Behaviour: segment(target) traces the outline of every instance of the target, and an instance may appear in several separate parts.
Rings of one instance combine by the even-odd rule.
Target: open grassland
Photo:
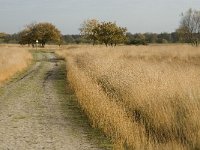
[[[12,76],[16,73],[23,70],[25,68],[26,68],[32,58],[32,56],[27,49],[18,47],[16,46],[10,45],[1,45],[0,48],[0,84],[4,81],[11,77]]]
[[[82,108],[88,116],[92,125],[101,129],[109,136],[111,137],[117,149],[200,149],[200,59],[200,48],[197,48],[185,45],[166,45],[164,46],[123,46],[114,48],[96,47],[85,46],[79,47],[68,46],[63,50],[57,52],[66,58],[67,62],[67,76],[71,85],[75,91],[79,102]]]

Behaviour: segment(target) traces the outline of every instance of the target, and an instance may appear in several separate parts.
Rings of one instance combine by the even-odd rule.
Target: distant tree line
[[[145,45],[155,43],[163,44],[170,43],[178,43],[182,42],[179,37],[178,33],[176,32],[168,33],[164,32],[166,33],[159,33],[161,34],[153,33],[147,33],[141,34],[143,33],[135,33],[137,34],[128,33],[126,34],[127,38],[126,44],[131,45],[131,44],[136,45]]]
[[[147,33],[141,34],[143,33],[137,33],[133,34],[129,32],[127,33],[126,34],[126,39],[125,44],[129,45],[133,44],[134,45],[145,45],[153,43],[178,43],[183,42],[181,38],[179,36],[177,32],[167,33],[159,33],[161,34],[155,33]],[[80,44],[82,43],[93,44],[93,42],[91,40],[83,38],[83,36],[76,34],[72,35],[68,34],[69,35],[61,35],[61,39],[62,43],[60,44]],[[0,43],[18,43],[20,42],[20,38],[19,33],[15,34],[10,34],[0,33]],[[49,44],[55,44],[55,42],[51,41],[46,42]],[[1,35],[3,34],[4,36]],[[57,42],[56,44],[58,44]]]
[[[15,43],[13,44],[19,43],[19,34],[16,33],[14,34],[0,33],[0,43]]]
[[[80,34],[70,35],[61,35],[60,31],[56,27],[50,23],[43,23],[31,24],[25,27],[24,30],[14,34],[0,33],[0,43],[18,43],[22,44],[35,45],[37,39],[39,44],[43,47],[47,44],[59,44],[57,45],[66,44],[77,44],[84,43],[93,44],[97,44],[114,45],[122,43],[129,45],[145,45],[153,43],[190,43],[193,45],[198,46],[200,42],[200,11],[191,9],[182,14],[180,24],[178,28],[175,32],[169,33],[164,32],[164,33],[134,33],[127,32],[126,28],[118,26],[115,22],[100,22],[95,19],[91,19],[84,21],[81,25],[80,29]]]

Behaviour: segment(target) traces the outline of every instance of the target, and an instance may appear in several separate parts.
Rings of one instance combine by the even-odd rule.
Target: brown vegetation
[[[82,108],[88,116],[92,125],[101,129],[112,138],[117,148],[115,149],[200,149],[200,143],[200,77],[200,48],[196,48],[185,45],[166,45],[164,46],[123,46],[115,48],[95,47],[80,47],[75,49],[70,47],[62,51],[58,51],[59,54],[66,57],[67,63],[67,76],[72,87],[75,91],[79,102]]]
[[[4,45],[0,47],[0,84],[4,81],[6,80],[19,71],[21,71],[25,68],[26,68],[32,58],[32,56],[27,49],[26,49],[11,45],[12,46]]]

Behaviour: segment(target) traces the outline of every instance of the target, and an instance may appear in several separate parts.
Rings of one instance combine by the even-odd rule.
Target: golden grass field
[[[116,149],[134,149],[138,150],[149,149],[155,150],[156,149],[200,149],[200,48],[193,47],[189,45],[152,45],[150,46],[123,46],[106,48],[101,46],[67,46],[56,52],[60,55],[65,56],[67,63],[67,77],[72,87],[75,91],[78,101],[90,120],[92,125],[99,128],[105,132],[105,134],[112,138]]]
[[[25,68],[26,68],[31,61],[32,57],[31,53],[26,49],[28,48],[22,48],[16,45],[1,45],[0,48],[0,84],[1,84],[6,80],[8,79],[16,73],[23,70]]]

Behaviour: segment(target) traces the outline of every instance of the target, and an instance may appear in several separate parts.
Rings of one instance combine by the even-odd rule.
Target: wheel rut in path
[[[109,145],[105,137],[97,131],[89,131],[91,130],[85,117],[77,106],[76,102],[72,100],[76,97],[75,96],[69,87],[65,87],[69,84],[66,80],[65,61],[59,58],[52,52],[43,52],[39,51],[37,52],[33,52],[35,57],[35,63],[24,73],[16,79],[10,82],[3,87],[0,88],[0,150],[38,150],[42,149],[51,150],[82,150],[111,149],[110,146],[104,146]],[[90,135],[94,133],[98,135]]]

